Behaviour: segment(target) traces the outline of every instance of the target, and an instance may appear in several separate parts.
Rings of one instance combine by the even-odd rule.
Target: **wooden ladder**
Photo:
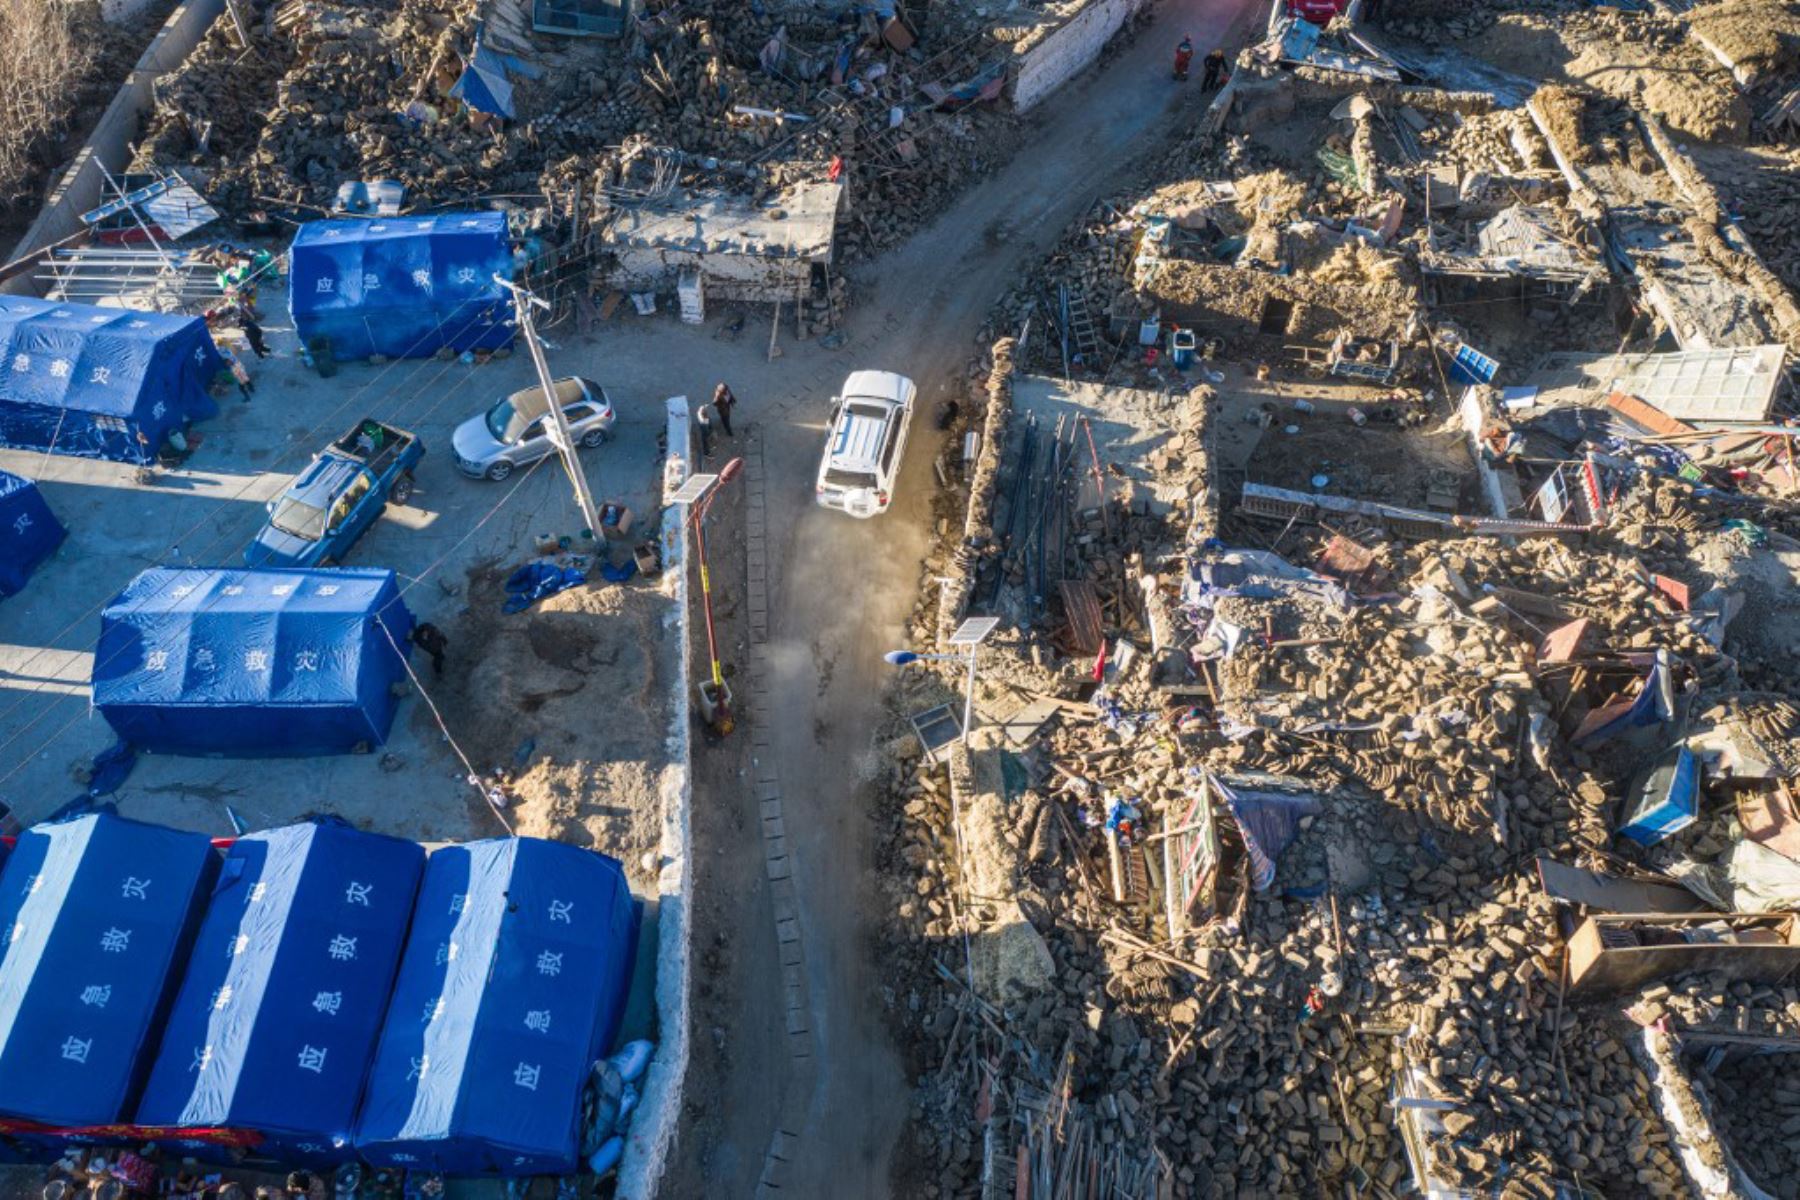
[[[1079,289],[1066,288],[1066,301],[1069,339],[1072,347],[1088,365],[1096,365],[1101,348],[1101,339],[1086,306],[1084,295]]]

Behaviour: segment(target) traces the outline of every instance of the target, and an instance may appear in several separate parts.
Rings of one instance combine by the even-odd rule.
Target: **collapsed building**
[[[1001,620],[975,657],[977,720],[961,745],[951,681],[921,673],[896,688],[885,814],[893,972],[909,989],[921,1195],[1789,1195],[1796,1096],[1784,1069],[1800,1045],[1800,796],[1792,748],[1800,731],[1800,464],[1795,464],[1791,299],[1762,261],[1783,251],[1747,238],[1695,181],[1717,160],[1677,146],[1657,120],[1588,90],[1570,104],[1447,44],[1480,37],[1485,7],[1454,37],[1404,42],[1393,30],[1431,19],[1397,4],[1379,36],[1360,25],[1299,32],[1277,15],[1268,43],[1241,56],[1208,128],[1178,138],[1145,180],[1096,207],[994,313],[992,355],[970,374],[961,451],[941,457],[940,544],[927,563],[910,635],[943,645],[972,613]]]

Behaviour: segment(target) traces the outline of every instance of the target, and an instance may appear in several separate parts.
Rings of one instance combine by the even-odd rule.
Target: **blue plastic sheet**
[[[120,737],[149,752],[235,756],[289,756],[347,752],[384,742],[398,702],[392,685],[405,680],[413,618],[401,599],[393,572],[374,569],[156,569],[141,573],[104,610],[93,672],[93,703]]]
[[[289,826],[240,838],[230,847],[137,1115],[138,1124],[245,1129],[263,1134],[258,1156],[320,1165],[350,1159],[353,1121],[390,995],[426,854],[419,845],[330,821]]]
[[[560,568],[548,562],[531,562],[515,570],[505,582],[504,587],[507,597],[503,604],[503,612],[510,614],[520,612],[543,599],[586,582],[586,575],[581,571],[571,567]]]
[[[0,471],[0,597],[12,596],[22,590],[32,570],[55,551],[66,535],[64,528],[53,514],[34,483],[26,478]]]
[[[1298,835],[1300,819],[1321,811],[1321,801],[1317,795],[1270,790],[1256,790],[1237,782],[1227,782],[1214,777],[1214,785],[1226,801],[1243,837],[1249,861],[1252,886],[1256,891],[1265,891],[1273,884],[1277,870],[1277,860]]]
[[[302,225],[289,251],[290,308],[302,340],[328,339],[335,359],[357,361],[378,353],[390,358],[429,357],[446,347],[454,351],[501,348],[512,343],[511,297],[493,276],[510,279],[513,267],[505,216],[497,212],[463,212],[424,217],[325,220]]]
[[[106,1124],[127,1120],[149,1064],[161,1011],[173,990],[218,861],[208,838],[98,813],[24,832],[0,876],[0,929],[8,930],[0,970],[0,1114],[59,1126]]]
[[[150,462],[171,432],[218,413],[207,389],[224,364],[202,319],[0,295],[0,446],[136,463]]]
[[[576,1165],[581,1092],[594,1063],[609,1049],[623,1014],[635,950],[638,914],[618,861],[577,847],[532,839],[500,839],[437,850],[429,860],[403,962],[358,1122],[356,1144],[363,1157],[375,1165],[430,1168],[450,1174],[495,1173],[508,1176],[569,1173]]]

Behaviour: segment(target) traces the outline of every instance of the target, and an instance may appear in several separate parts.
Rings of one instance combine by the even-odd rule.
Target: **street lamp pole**
[[[729,461],[717,476],[696,477],[690,484],[699,484],[697,492],[685,486],[675,502],[686,503],[694,530],[711,669],[711,694],[706,694],[702,685],[702,700],[711,707],[710,725],[721,735],[731,733],[736,723],[730,711],[716,636],[716,628],[711,601],[709,568],[707,563],[704,532],[704,519],[723,484],[736,477],[743,469],[744,460],[740,457]]]

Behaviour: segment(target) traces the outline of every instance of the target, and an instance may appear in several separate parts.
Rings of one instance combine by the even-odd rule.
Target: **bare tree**
[[[95,49],[93,37],[80,36],[82,9],[66,0],[0,0],[0,210],[22,202],[40,164],[33,159],[34,148],[59,134],[71,118],[78,85],[86,74]]]

